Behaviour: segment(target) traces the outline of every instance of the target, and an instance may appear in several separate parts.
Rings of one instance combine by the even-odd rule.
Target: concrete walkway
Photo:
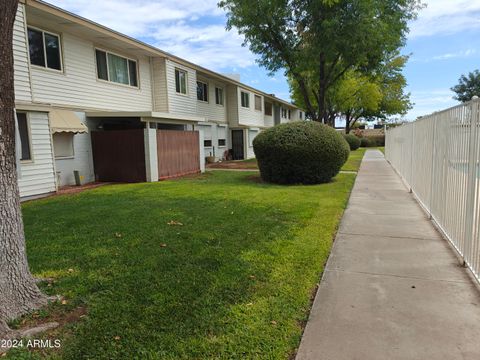
[[[364,158],[347,208],[344,215],[313,306],[297,356],[298,360],[310,359],[321,360],[380,360],[407,359],[424,360],[480,359],[480,291],[464,269],[448,244],[438,233],[379,150],[368,150]]]

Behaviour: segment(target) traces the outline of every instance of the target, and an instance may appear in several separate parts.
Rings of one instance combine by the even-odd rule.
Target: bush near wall
[[[360,147],[361,143],[360,138],[352,134],[347,134],[343,136],[349,145],[351,151],[357,150]]]
[[[353,133],[354,133],[354,135],[358,137],[362,140],[363,139],[369,139],[367,140],[363,140],[362,144],[361,142],[361,147],[385,146],[385,135],[383,129],[368,129],[364,130],[356,129]]]
[[[267,182],[283,184],[312,184],[329,182],[339,171],[348,158],[350,150],[348,144],[340,133],[328,126],[315,122],[294,122],[281,124],[263,131],[253,141],[254,152],[257,159],[262,179]]]

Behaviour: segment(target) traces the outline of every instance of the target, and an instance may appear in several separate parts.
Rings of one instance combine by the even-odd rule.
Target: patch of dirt
[[[76,186],[75,185],[69,186],[60,187],[56,194],[55,195],[73,194],[81,192],[87,190],[96,188],[102,186],[107,185],[112,183],[104,182],[92,182],[94,183],[89,183],[84,185]]]

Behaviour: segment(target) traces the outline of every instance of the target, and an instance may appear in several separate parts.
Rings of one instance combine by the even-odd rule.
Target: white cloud
[[[453,99],[453,92],[448,89],[433,89],[431,90],[412,91],[411,95],[411,99],[414,104],[413,109],[407,114],[406,118],[409,120],[413,120],[419,116],[424,116],[440,110],[446,109],[457,104],[457,101]]]
[[[423,0],[427,4],[426,8],[421,10],[418,19],[411,24],[410,29],[410,37],[430,36],[440,34],[453,34],[458,32],[480,28],[480,0]]]
[[[426,63],[434,61],[441,61],[453,59],[457,59],[468,58],[478,54],[477,50],[472,48],[472,49],[463,50],[455,52],[451,52],[432,56],[428,57],[418,57],[414,56],[409,60],[412,62],[422,63]]]
[[[184,0],[180,1],[152,0],[143,1],[137,0],[105,0],[101,1],[85,0],[47,0],[55,5],[132,37],[139,38],[165,51],[211,69],[218,70],[234,67],[244,68],[254,64],[255,57],[247,48],[242,46],[243,38],[234,31],[226,32],[225,27],[225,16],[223,10],[218,8],[217,4],[218,0]]]

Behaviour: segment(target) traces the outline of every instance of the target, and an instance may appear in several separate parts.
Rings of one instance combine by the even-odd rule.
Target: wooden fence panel
[[[199,137],[198,131],[157,130],[158,171],[159,175],[159,179],[163,179],[185,175],[200,172],[200,160]]]
[[[145,148],[144,150],[144,129],[135,129],[133,130],[92,131],[91,136],[95,175],[97,181],[116,182],[146,182]]]

